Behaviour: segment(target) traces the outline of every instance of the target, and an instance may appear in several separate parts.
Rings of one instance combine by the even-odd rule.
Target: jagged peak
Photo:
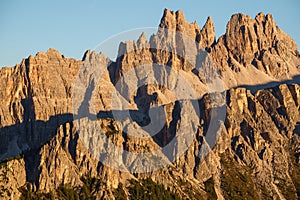
[[[259,12],[255,17],[255,20],[259,22],[265,21],[265,14],[263,12]]]
[[[203,28],[207,26],[211,26],[214,27],[214,24],[212,19],[209,15],[204,26],[203,27]]]
[[[211,17],[209,16],[206,21],[206,22],[202,28],[201,31],[203,32],[207,32],[215,34],[215,30],[213,21]]]
[[[93,57],[95,57],[97,53],[93,50],[87,50],[84,54],[82,60],[82,61],[89,60]]]
[[[238,35],[241,30],[241,29],[246,30],[244,27],[248,27],[247,29],[251,29],[256,28],[254,30],[258,38],[258,39],[262,37],[266,37],[272,40],[275,38],[282,40],[293,40],[291,39],[287,39],[285,35],[286,35],[276,24],[272,15],[273,14],[266,14],[266,15],[262,12],[261,12],[256,15],[254,19],[247,15],[240,13],[239,13],[232,15],[226,27],[226,36]],[[295,46],[295,44],[290,44],[292,45],[290,46]],[[285,41],[289,43],[291,41]],[[292,43],[294,43],[294,41],[291,42]]]
[[[196,25],[198,26],[195,22],[191,23],[186,20],[184,13],[180,10],[178,10],[175,12],[168,9],[165,9],[164,12],[163,17],[162,15],[161,21],[159,25],[160,28],[166,28],[174,30],[179,25]]]
[[[273,16],[272,14],[268,13],[266,16],[266,20],[270,21],[274,21]]]
[[[147,38],[144,32],[143,31],[137,41],[138,46],[139,45],[142,45],[147,44],[148,40],[147,42]]]
[[[268,75],[278,78],[284,76],[289,77],[289,72],[294,70],[280,67],[286,65],[286,60],[298,55],[297,45],[290,36],[282,31],[276,24],[271,14],[265,15],[262,11],[256,15],[254,19],[247,15],[239,13],[232,15],[227,25],[225,34],[221,36],[222,40],[218,40],[217,46],[224,45],[228,52],[229,57],[231,56],[233,59],[243,66],[253,66],[265,72],[267,71]],[[231,62],[231,57],[228,62]]]
[[[253,20],[249,15],[247,15],[240,13],[233,14],[230,19],[227,25],[227,29],[229,25],[242,24],[250,24],[248,23],[252,22],[254,23],[255,21],[259,23],[268,21],[269,23],[274,24],[275,24],[275,22],[272,14],[269,14],[269,13],[265,15],[263,12],[259,12],[255,17]]]
[[[176,11],[176,12],[166,9],[165,8],[163,16],[159,25],[159,27],[163,29],[174,30],[180,32],[185,35],[191,38],[196,38],[198,34],[199,36],[200,30],[199,26],[195,22],[191,23],[187,21],[182,11],[180,10]]]
[[[227,25],[227,29],[228,29],[233,26],[236,26],[238,24],[245,24],[250,23],[248,22],[252,20],[250,16],[248,15],[247,15],[240,13],[235,13],[237,14],[233,14],[230,19]]]
[[[233,14],[227,24],[226,29],[226,37],[230,37],[232,36],[241,34],[240,31],[245,32],[243,31],[248,31],[253,29],[253,27],[256,27],[254,30],[255,31],[257,36],[261,37],[262,32],[261,31],[259,30],[263,30],[264,33],[268,32],[268,34],[273,34],[273,36],[267,36],[273,38],[276,33],[277,29],[277,26],[273,19],[273,16],[270,14],[265,15],[262,11],[255,16],[255,19],[253,19],[248,15],[243,14],[241,13]],[[256,28],[260,26],[262,28]],[[258,34],[256,31],[260,31]],[[245,27],[249,27],[247,28],[245,30]]]
[[[200,42],[200,46],[203,48],[209,47],[214,44],[216,39],[215,32],[214,24],[212,19],[210,18],[212,17],[208,17],[206,21],[206,22],[201,30],[201,38],[199,42]]]
[[[181,10],[177,10],[175,13],[177,21],[181,21],[186,22],[186,19],[183,12]]]
[[[65,58],[63,54],[62,54],[57,50],[53,48],[49,48],[46,53],[48,56],[53,57],[61,58]]]
[[[41,59],[46,59],[46,57],[53,58],[65,58],[63,54],[62,54],[57,50],[53,48],[49,48],[46,52],[41,51],[36,53],[36,56],[32,58]]]
[[[164,13],[161,19],[159,26],[161,28],[167,28],[172,29],[176,28],[176,17],[174,15],[174,11],[172,11],[168,9],[164,9]]]
[[[258,13],[255,17],[255,20],[258,22],[263,22],[268,21],[274,23],[275,23],[274,20],[273,15],[269,13],[265,15],[263,12]]]
[[[50,54],[55,53],[55,54],[59,54],[61,53],[57,50],[53,48],[49,48],[46,53]]]
[[[98,53],[94,50],[87,50],[84,54],[83,59],[82,57],[82,61],[92,61],[97,59],[106,60],[108,63],[110,60],[109,58],[105,56],[103,52]]]

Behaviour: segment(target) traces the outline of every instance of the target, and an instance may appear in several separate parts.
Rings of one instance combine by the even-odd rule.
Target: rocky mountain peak
[[[142,32],[142,33],[138,39],[137,41],[137,45],[141,47],[146,47],[148,43],[148,41],[144,32]]]
[[[41,64],[45,65],[46,63],[50,61],[55,62],[59,62],[66,59],[59,51],[53,48],[49,48],[46,52],[43,52],[41,51],[36,54],[36,56],[32,56],[32,55],[27,58],[25,62],[27,62],[27,65],[29,65],[33,66],[37,64]]]
[[[49,48],[46,53],[49,58],[51,58],[49,59],[53,58],[51,59],[60,58],[58,59],[63,58],[65,57],[57,50],[53,48]]]
[[[215,34],[215,30],[213,21],[211,17],[208,17],[206,22],[201,30],[201,38],[200,43],[201,47],[208,47],[212,46],[215,42],[216,38]]]
[[[228,23],[226,33],[216,41],[213,20],[209,17],[201,30],[196,23],[188,23],[181,11],[174,12],[166,9],[160,23],[159,27],[180,32],[189,37],[187,42],[181,34],[169,34],[162,31],[152,36],[149,41],[143,32],[136,41],[121,42],[119,48],[119,56],[115,62],[109,60],[102,54],[88,49],[81,60],[66,58],[54,49],[39,53],[35,56],[30,56],[14,67],[0,69],[0,112],[0,161],[4,161],[0,166],[0,199],[18,199],[24,191],[34,195],[51,192],[58,200],[64,185],[74,189],[76,195],[82,193],[87,189],[99,199],[115,199],[116,189],[124,192],[122,197],[134,197],[131,187],[132,181],[139,181],[138,188],[143,185],[142,179],[147,178],[160,185],[184,199],[296,199],[299,188],[299,168],[300,118],[299,114],[300,96],[300,88],[298,79],[287,79],[300,75],[300,59],[296,43],[278,27],[270,14],[259,13],[253,20],[250,16],[239,14],[233,15]],[[168,154],[177,154],[181,141],[186,144],[191,142],[189,148],[171,164],[154,171],[147,166],[151,159],[162,160],[159,156],[139,157],[116,153],[112,145],[130,152],[147,154],[164,149],[175,140],[179,142],[174,149],[168,147]],[[195,70],[195,64],[216,66],[224,84],[224,91],[220,94],[207,94],[207,81],[200,71]],[[162,108],[161,115],[156,120],[164,119],[159,130],[153,135],[147,130],[151,112],[158,107]],[[89,116],[97,116],[96,122],[102,130],[96,131],[91,125],[89,130],[80,130],[74,116],[84,125]],[[98,160],[93,151],[96,146],[105,146],[104,162]],[[222,97],[226,98],[224,104],[224,119],[215,118],[223,111],[213,102]],[[149,171],[141,174],[133,172],[142,162]],[[209,132],[212,121],[219,121],[214,125],[212,136]],[[91,113],[87,108],[90,103],[94,105],[95,112]],[[190,129],[193,137],[181,138]],[[129,169],[124,171],[114,168],[116,164]],[[121,156],[111,160],[107,157],[117,154]],[[210,137],[215,139],[215,144],[210,143]],[[131,132],[135,134],[148,137],[135,137]],[[86,194],[81,194],[80,199],[84,199]],[[126,104],[119,107],[120,101]],[[122,118],[117,118],[114,114],[118,114]],[[7,157],[13,160],[6,162]],[[199,107],[199,114],[195,112]],[[138,88],[140,83],[145,84]]]
[[[198,25],[194,22],[195,23],[189,23],[186,19],[182,11],[179,10],[175,12],[167,9],[166,10],[165,8],[164,13],[159,26],[160,28],[178,31],[192,38],[196,38],[196,36],[200,33],[200,29]]]
[[[46,53],[51,54],[59,54],[61,53],[57,50],[53,48],[49,48]]]
[[[250,16],[242,14],[234,14],[231,18],[227,25],[226,31],[225,35],[226,35],[227,46],[231,49],[233,49],[240,45],[237,44],[243,45],[238,48],[238,51],[243,50],[241,51],[250,50],[254,52],[258,50],[262,50],[274,47],[276,42],[280,41],[283,43],[293,51],[297,50],[297,46],[295,42],[285,33],[277,26],[271,14],[266,15],[261,12],[256,15],[255,19],[252,19]]]
[[[263,23],[261,22],[266,22],[266,20],[272,22],[270,23],[275,23],[273,18],[272,14],[269,14],[269,12],[266,16],[263,12],[258,13],[255,17],[255,20],[258,22]]]
[[[219,65],[223,67],[229,65],[231,69],[238,73],[242,71],[243,67],[254,67],[273,78],[288,79],[297,74],[297,67],[299,59],[298,47],[288,34],[284,33],[276,24],[271,14],[264,15],[261,11],[253,20],[250,16],[242,14],[233,14],[227,25],[225,35],[221,36],[214,48],[213,53],[222,52],[220,55],[214,55]]]
[[[192,38],[190,39],[195,39],[199,44],[200,47],[204,49],[207,48],[211,47],[215,42],[215,31],[213,21],[211,17],[208,17],[206,22],[202,29],[200,29],[199,25],[195,22],[190,23],[186,19],[182,11],[179,10],[175,12],[167,9],[165,9],[163,16],[160,23],[159,27],[164,29],[173,30],[177,31],[181,33],[185,36]]]
[[[82,61],[88,60],[92,60],[96,55],[96,52],[92,50],[87,50],[84,54],[83,59],[82,57]]]

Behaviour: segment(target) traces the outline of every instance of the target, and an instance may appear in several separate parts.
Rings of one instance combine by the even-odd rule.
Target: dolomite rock
[[[111,61],[103,55],[89,50],[85,53],[82,60],[66,58],[57,51],[53,49],[30,56],[11,68],[1,68],[0,73],[0,89],[0,161],[24,154],[24,158],[7,162],[8,168],[0,168],[2,196],[7,199],[20,197],[19,187],[26,186],[32,191],[47,192],[54,191],[61,185],[80,187],[84,185],[83,178],[87,176],[96,177],[104,182],[96,192],[97,198],[114,199],[113,192],[121,183],[127,187],[129,180],[148,177],[186,199],[209,199],[211,194],[206,187],[209,180],[213,180],[212,187],[219,199],[234,198],[228,195],[228,184],[229,172],[237,174],[237,188],[249,185],[242,197],[264,199],[271,197],[278,199],[296,199],[297,183],[299,158],[300,88],[297,82],[299,74],[299,54],[295,42],[275,24],[272,16],[259,13],[254,20],[244,14],[234,14],[227,25],[226,33],[216,41],[212,19],[209,17],[201,30],[196,23],[188,23],[181,11],[174,12],[166,9],[159,26],[161,29],[148,40],[144,33],[135,41],[127,41],[119,45],[117,62]],[[159,170],[153,170],[150,164],[151,158],[142,159],[133,155],[124,155],[110,147],[114,146],[132,152],[144,153],[161,149],[174,140],[178,143],[165,155],[157,154],[159,160],[165,162],[188,144],[188,148],[175,160]],[[134,134],[147,137],[150,133],[139,127],[149,123],[149,110],[157,107],[162,108],[165,118],[156,117],[158,122],[163,121],[162,127],[155,136],[144,138],[135,138]],[[208,95],[210,81],[198,67],[203,65],[214,66],[223,80],[223,92]],[[146,162],[147,173],[133,174],[130,170],[142,170],[138,162]],[[142,82],[146,83],[154,80],[161,84],[136,85]],[[223,119],[219,119],[223,107],[227,111]],[[104,154],[103,163],[99,162],[99,151]],[[86,126],[89,130],[81,130],[79,125]],[[115,119],[116,112],[120,114],[120,119]],[[120,163],[119,170],[113,168]],[[287,84],[281,81],[291,80]],[[230,171],[229,162],[234,172]],[[213,136],[207,133],[212,130]],[[129,112],[132,119],[124,111]],[[97,127],[102,131],[94,131]],[[114,155],[113,159],[106,155]]]

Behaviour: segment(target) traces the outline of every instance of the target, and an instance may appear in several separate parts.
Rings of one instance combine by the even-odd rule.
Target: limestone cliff
[[[123,199],[139,198],[161,194],[171,198],[192,199],[298,199],[300,190],[299,150],[300,138],[300,103],[299,68],[300,58],[296,43],[275,24],[272,15],[260,13],[254,19],[242,14],[234,14],[227,25],[226,33],[216,41],[213,22],[210,16],[202,29],[195,23],[188,23],[181,11],[174,12],[166,9],[160,22],[158,32],[149,39],[143,34],[135,41],[121,42],[116,61],[90,50],[85,53],[82,60],[66,58],[53,48],[24,59],[14,67],[0,69],[0,197],[4,199],[15,199],[21,197],[55,198],[64,199],[70,198]],[[209,87],[221,81],[222,87]]]

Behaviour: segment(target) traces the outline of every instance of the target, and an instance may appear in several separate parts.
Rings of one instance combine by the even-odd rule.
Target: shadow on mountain
[[[33,102],[31,98],[23,99],[22,98],[21,103],[24,109],[23,122],[9,126],[4,127],[0,128],[0,160],[1,162],[6,160],[20,155],[24,155],[26,174],[26,181],[38,184],[39,174],[39,170],[38,166],[40,162],[40,157],[39,152],[40,148],[52,138],[57,133],[57,129],[62,125],[73,121],[73,114],[59,114],[51,117],[46,121],[41,120],[37,120],[34,112],[34,106]]]
[[[263,84],[253,85],[240,85],[234,88],[245,88],[251,91],[252,95],[253,94],[259,90],[266,89],[278,86],[278,85],[285,84],[291,85],[292,84],[300,84],[300,75],[296,75],[298,76],[294,76],[291,80],[281,81],[274,81]]]
[[[150,105],[157,100],[157,94],[148,95],[145,91],[147,91],[147,88],[141,88],[134,100],[138,106],[138,110],[121,110],[101,111],[94,115],[89,113],[88,107],[95,86],[93,80],[87,90],[79,110],[83,113],[81,116],[75,116],[71,113],[59,114],[52,116],[46,121],[40,120],[36,120],[34,105],[31,95],[26,99],[22,99],[21,103],[24,109],[23,122],[0,128],[0,161],[23,154],[24,156],[26,171],[26,177],[27,181],[38,184],[39,176],[39,170],[40,156],[39,151],[42,146],[55,136],[59,127],[67,123],[71,123],[75,119],[87,117],[91,119],[105,119],[110,118],[112,119],[123,120],[130,116],[131,120],[134,121],[142,127],[150,123],[149,111]],[[169,143],[175,136],[177,123],[180,121],[180,114],[181,110],[177,101],[175,103],[172,115],[172,120],[169,126],[165,125],[153,138],[157,144],[162,147]],[[300,76],[296,76],[291,80],[280,82],[272,82],[265,84],[253,86],[246,85],[238,86],[240,87],[244,87],[254,92],[258,90],[273,87],[282,84],[300,84]],[[203,102],[200,100],[194,100],[193,106],[199,106],[200,114],[199,118],[203,118],[206,124],[204,126],[204,130],[209,128],[208,127],[213,112],[218,117],[218,112],[209,111],[202,109]],[[299,133],[299,123],[295,132]],[[214,138],[211,139],[213,142]]]
[[[159,119],[162,117],[166,117],[164,116],[155,115],[156,119],[151,119],[153,120],[152,122],[148,112],[146,112],[139,110],[123,110],[125,111],[119,110],[112,110],[110,111],[101,111],[97,114],[97,118],[100,119],[112,119],[120,121],[124,121],[129,118],[130,123],[135,122],[146,132],[152,131],[148,128],[147,130],[147,126],[151,123],[156,122],[159,120],[161,120],[165,121],[165,119]],[[159,146],[163,147],[169,143],[173,138],[175,136],[177,124],[180,119],[180,102],[176,100],[172,114],[172,121],[171,121],[169,126],[165,123],[159,131],[153,136],[152,136],[154,140]],[[123,134],[126,138],[126,134],[124,131]],[[153,130],[157,127],[153,127],[153,128],[152,130]],[[150,128],[151,129],[151,125]]]

